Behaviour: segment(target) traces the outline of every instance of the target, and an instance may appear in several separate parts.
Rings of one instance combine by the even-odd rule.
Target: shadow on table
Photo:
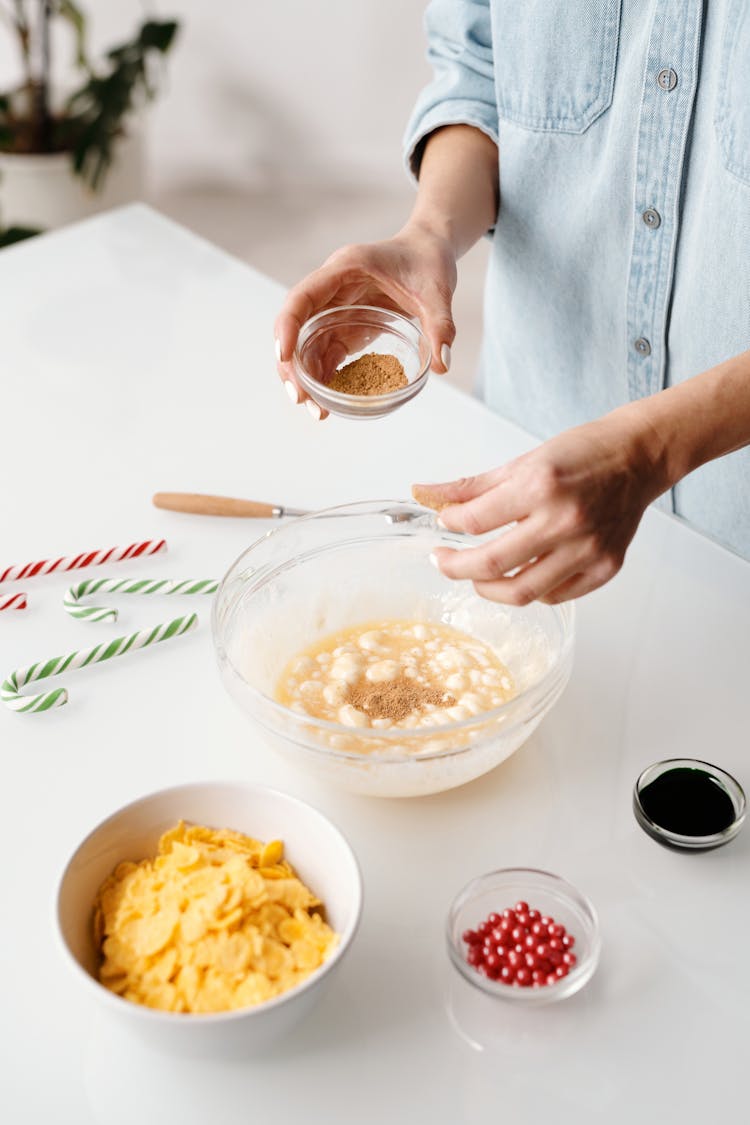
[[[390,968],[387,954],[369,952],[369,971],[363,972],[361,963],[344,963],[331,986],[305,1021],[283,1039],[256,1053],[219,1058],[191,1058],[160,1052],[105,1017],[99,1018],[90,1037],[85,1065],[85,1084],[95,1120],[103,1125],[131,1124],[136,1118],[140,1125],[178,1121],[183,1125],[206,1120],[220,1108],[223,1125],[246,1124],[251,1105],[267,1113],[272,1105],[279,1113],[277,1120],[292,1120],[295,1114],[309,1115],[311,1103],[328,1100],[327,1125],[348,1120],[343,1102],[327,1093],[332,1074],[346,1070],[348,1086],[372,1081],[371,1060],[382,1055],[383,1045],[398,1058],[408,1059],[419,1037],[418,1026],[425,1021],[423,992],[410,974],[396,976]],[[435,997],[435,1017],[440,1018],[439,997]]]

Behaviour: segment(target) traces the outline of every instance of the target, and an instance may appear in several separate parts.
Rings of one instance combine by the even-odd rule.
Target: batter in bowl
[[[319,640],[293,658],[282,674],[277,689],[277,701],[298,712],[351,727],[381,729],[412,729],[444,725],[476,716],[500,706],[517,694],[511,675],[490,645],[476,638],[442,623],[389,619],[349,627]]]

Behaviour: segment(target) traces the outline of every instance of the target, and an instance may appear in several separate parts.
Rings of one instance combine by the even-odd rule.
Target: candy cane
[[[5,596],[0,595],[0,610],[8,609],[12,608],[17,609],[25,609],[27,606],[27,597],[25,593],[18,593]]]
[[[217,580],[201,579],[172,580],[166,579],[87,579],[70,588],[65,595],[63,604],[70,615],[76,618],[93,621],[117,620],[118,612],[115,608],[81,605],[79,600],[87,595],[100,592],[138,594],[214,594],[219,584]]]
[[[48,559],[9,567],[0,572],[0,582],[18,581],[59,571],[68,571],[162,553],[168,549],[164,539],[138,542],[121,547],[114,547],[104,550],[86,552],[73,556]],[[0,610],[11,608],[21,609],[26,607],[26,595],[22,593],[5,596],[0,595]]]
[[[196,614],[177,618],[167,623],[106,642],[89,649],[76,651],[13,671],[0,687],[0,697],[11,710],[22,713],[32,713],[45,711],[64,705],[68,700],[67,689],[61,688],[24,697],[20,691],[26,684],[116,657],[181,635],[194,629],[199,622]]]

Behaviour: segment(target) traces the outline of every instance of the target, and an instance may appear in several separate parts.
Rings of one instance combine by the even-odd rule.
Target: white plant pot
[[[101,191],[94,192],[73,173],[70,153],[27,155],[0,152],[0,227],[21,226],[39,229],[52,229],[87,217],[97,212],[142,198],[144,181],[144,148],[142,135],[135,133],[117,142],[113,161],[105,176]]]

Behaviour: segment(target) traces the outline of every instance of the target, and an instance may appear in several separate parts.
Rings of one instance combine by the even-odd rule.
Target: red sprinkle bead
[[[577,964],[577,955],[571,951],[576,939],[562,924],[532,908],[525,901],[518,901],[514,907],[491,913],[486,920],[472,929],[467,929],[462,935],[467,963],[490,980],[520,987],[544,987],[558,983]]]

